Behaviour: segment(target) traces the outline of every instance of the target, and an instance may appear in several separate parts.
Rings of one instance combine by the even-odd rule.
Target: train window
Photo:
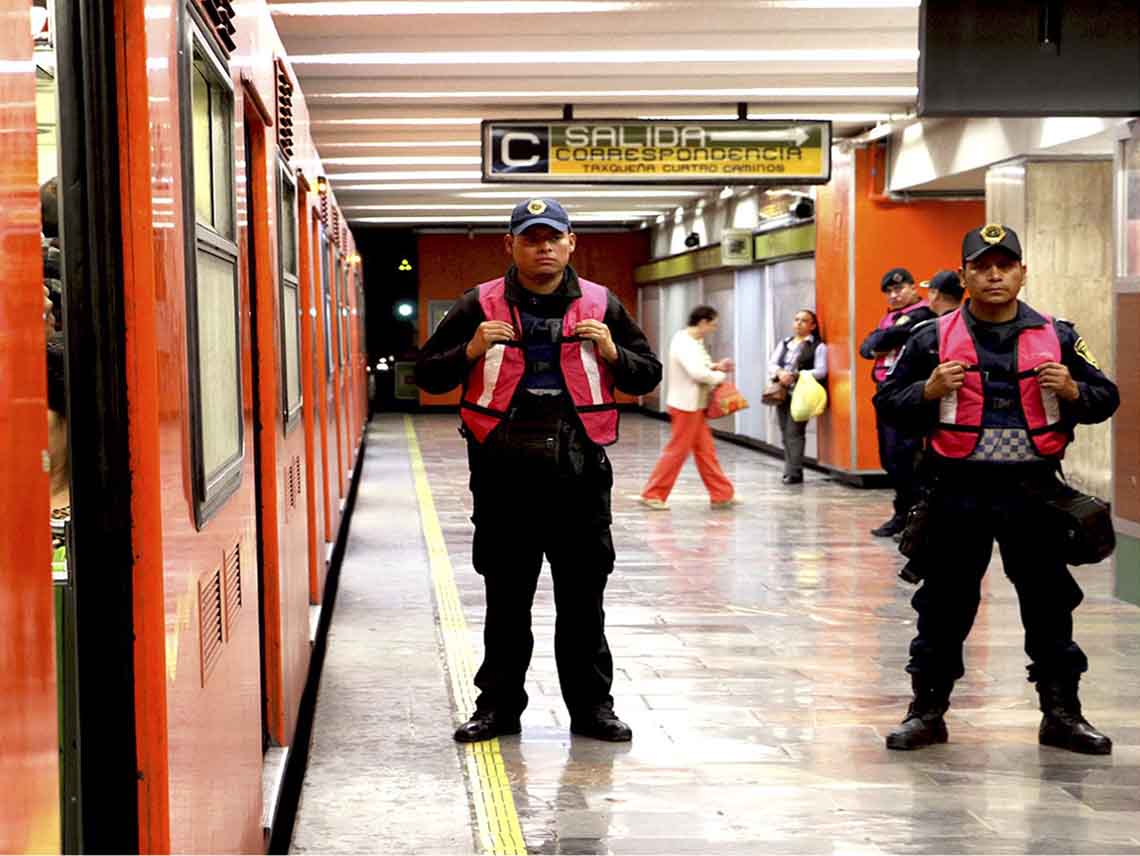
[[[238,248],[235,241],[233,125],[234,95],[229,71],[190,11],[184,79],[182,127],[184,158],[184,186],[194,192],[185,194],[187,219],[196,225],[187,231],[188,339],[196,521],[200,528],[236,489],[240,482],[243,453],[242,365],[239,308]]]
[[[297,424],[301,412],[302,400],[300,370],[299,301],[299,289],[297,253],[296,187],[286,165],[278,163],[278,238],[282,317],[282,370],[283,408],[286,432]]]

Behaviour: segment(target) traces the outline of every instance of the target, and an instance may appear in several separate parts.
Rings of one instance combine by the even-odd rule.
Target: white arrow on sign
[[[801,125],[780,130],[756,131],[735,130],[727,131],[709,131],[709,139],[714,142],[746,142],[791,141],[797,146],[801,146],[810,138],[808,133]]]

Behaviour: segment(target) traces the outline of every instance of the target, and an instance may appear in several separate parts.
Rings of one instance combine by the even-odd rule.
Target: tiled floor
[[[891,543],[867,534],[890,510],[887,492],[852,490],[809,472],[804,486],[782,487],[778,461],[754,451],[720,443],[717,451],[745,502],[733,511],[713,511],[690,462],[665,512],[646,510],[633,501],[666,438],[667,425],[644,417],[624,417],[621,443],[610,451],[615,471],[614,532],[618,561],[607,591],[608,638],[615,657],[617,711],[636,729],[633,745],[615,746],[568,736],[552,652],[553,610],[549,575],[544,573],[535,607],[536,652],[527,687],[531,697],[521,737],[500,740],[527,846],[537,853],[1140,853],[1140,609],[1113,599],[1108,566],[1077,569],[1087,599],[1077,613],[1076,636],[1092,662],[1081,692],[1089,718],[1116,740],[1114,756],[1096,759],[1038,747],[1036,695],[1025,679],[1021,632],[1014,595],[995,556],[967,654],[967,674],[956,690],[948,719],[950,744],[913,753],[888,753],[882,735],[900,719],[910,695],[903,667],[912,630],[911,587],[895,579],[901,560]],[[453,416],[423,416],[414,420],[475,646],[482,626],[482,581],[470,568],[470,504],[465,457]],[[449,735],[441,730],[436,749],[447,751]]]

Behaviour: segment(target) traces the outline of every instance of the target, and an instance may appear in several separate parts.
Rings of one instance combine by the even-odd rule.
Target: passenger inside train
[[[366,1],[5,0],[0,15],[0,415],[6,462],[0,473],[0,853],[1140,853],[1140,262],[1140,7],[1132,0],[986,5],[907,0]]]

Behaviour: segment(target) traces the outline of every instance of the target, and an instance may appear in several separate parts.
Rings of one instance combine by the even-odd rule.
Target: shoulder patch
[[[938,318],[934,317],[922,321],[915,325],[914,329],[912,334],[936,324]]]
[[[908,324],[911,320],[910,316],[906,314],[898,316],[895,322],[894,326],[899,326]]]
[[[1074,349],[1077,354],[1095,369],[1099,370],[1100,368],[1087,343],[1082,337],[1078,337],[1074,345]]]

